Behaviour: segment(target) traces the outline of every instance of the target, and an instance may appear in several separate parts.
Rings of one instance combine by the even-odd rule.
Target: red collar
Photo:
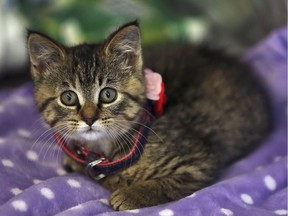
[[[74,160],[85,167],[87,174],[91,177],[98,180],[106,176],[117,172],[124,169],[133,164],[140,158],[145,146],[147,140],[146,138],[148,134],[149,128],[152,122],[151,119],[152,115],[148,112],[145,112],[142,117],[140,127],[137,133],[136,139],[130,152],[124,156],[115,161],[110,161],[102,154],[98,152],[92,152],[82,148],[74,146],[77,149],[71,150],[65,142],[63,138],[55,131],[54,136],[58,144],[65,153]],[[152,109],[155,116],[160,116],[163,111],[163,107],[166,102],[166,97],[164,93],[164,85],[162,82],[160,97],[159,101],[148,101],[147,111]]]

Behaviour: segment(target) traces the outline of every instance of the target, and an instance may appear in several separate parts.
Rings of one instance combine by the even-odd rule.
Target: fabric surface
[[[274,131],[256,151],[224,170],[221,178],[212,185],[180,200],[162,205],[153,207],[121,212],[116,212],[108,205],[108,201],[110,193],[95,182],[86,177],[79,174],[67,174],[62,167],[63,154],[55,143],[50,130],[44,129],[32,98],[32,85],[28,84],[20,88],[0,93],[0,183],[1,187],[0,200],[0,215],[6,216],[21,215],[53,215],[62,216],[85,215],[142,215],[177,216],[190,215],[196,216],[201,215],[205,216],[214,215],[234,216],[241,215],[265,216],[274,215],[287,215],[287,163],[286,134],[287,128],[286,124],[287,98],[286,88],[287,84],[287,36],[286,29],[282,29],[274,34],[254,48],[248,51],[246,58],[256,69],[260,78],[265,81],[273,103],[274,117],[277,126]]]

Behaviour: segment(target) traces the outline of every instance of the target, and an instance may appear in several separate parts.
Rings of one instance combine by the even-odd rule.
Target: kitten
[[[206,186],[216,178],[222,167],[246,154],[260,142],[270,129],[270,111],[265,94],[247,66],[232,58],[206,49],[199,49],[187,44],[178,44],[147,51],[145,58],[145,67],[161,72],[166,85],[166,91],[168,102],[163,115],[153,121],[149,134],[145,136],[147,143],[140,159],[131,165],[98,181],[112,192],[110,203],[115,210],[122,210],[153,206],[182,198]],[[132,22],[123,26],[113,33],[102,43],[89,45],[85,44],[69,48],[40,33],[30,32],[28,39],[28,46],[31,64],[31,72],[35,86],[35,101],[46,123],[56,131],[66,142],[75,144],[89,150],[101,152],[110,161],[114,161],[124,156],[131,150],[142,123],[141,119],[144,114],[149,115],[145,105],[147,101],[145,94],[145,80],[143,70],[143,61],[139,28],[137,22]],[[78,171],[83,171],[84,167],[70,158],[66,158],[66,164]]]

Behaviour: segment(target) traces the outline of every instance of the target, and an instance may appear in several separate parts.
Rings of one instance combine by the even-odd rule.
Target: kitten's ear
[[[49,38],[41,34],[34,32],[30,32],[28,36],[28,50],[30,58],[31,63],[34,69],[35,69],[40,73],[41,73],[63,61],[65,57],[65,48],[61,45]]]
[[[135,64],[142,67],[141,41],[140,36],[140,30],[137,21],[134,21],[123,26],[109,36],[104,45],[104,51],[107,56],[113,56],[115,55],[122,59],[127,66],[135,65]],[[124,57],[124,59],[122,58],[120,57]]]

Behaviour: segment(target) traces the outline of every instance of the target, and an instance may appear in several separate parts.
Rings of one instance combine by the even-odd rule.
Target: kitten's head
[[[34,32],[30,32],[28,39],[28,47],[31,64],[31,72],[35,85],[35,101],[45,121],[52,127],[64,136],[68,136],[70,138],[94,141],[102,137],[113,137],[126,131],[139,119],[145,99],[145,80],[143,75],[140,33],[137,22],[133,22],[125,25],[113,33],[102,44],[89,45],[85,44],[74,47],[68,48],[44,35]]]

